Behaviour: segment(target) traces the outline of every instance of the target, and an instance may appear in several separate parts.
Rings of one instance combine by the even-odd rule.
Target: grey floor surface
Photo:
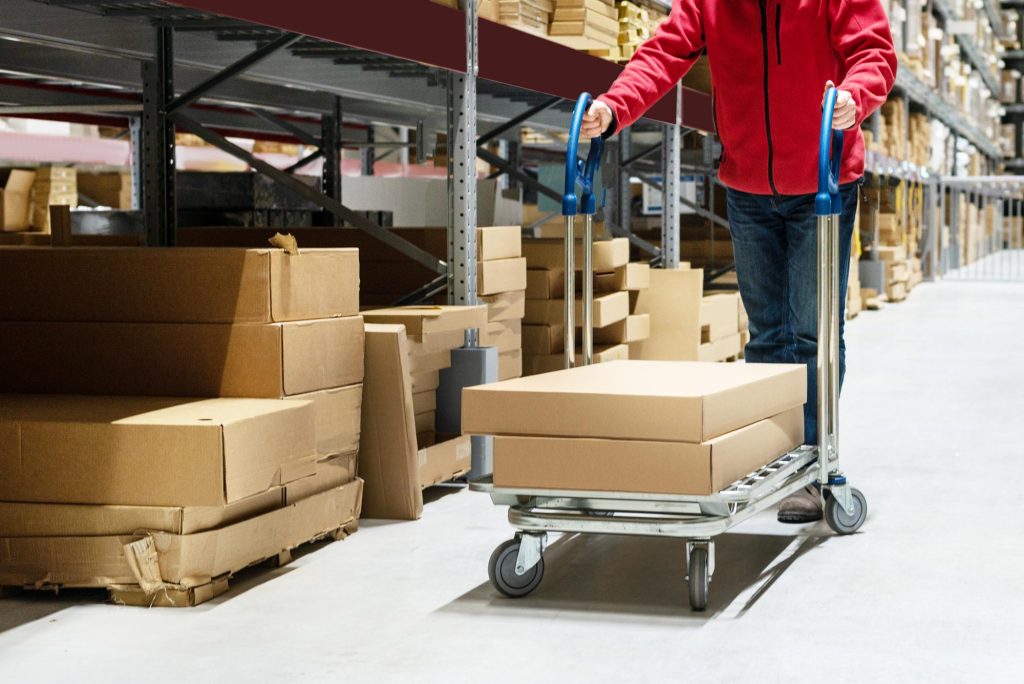
[[[1024,284],[945,283],[921,286],[905,303],[862,315],[848,325],[849,373],[842,405],[842,444],[846,470],[868,497],[871,515],[861,534],[837,539],[822,526],[784,527],[765,514],[720,539],[711,608],[701,615],[687,608],[682,542],[658,539],[576,537],[558,540],[547,554],[547,577],[533,597],[517,601],[500,599],[487,583],[486,562],[494,546],[511,536],[503,512],[484,496],[457,489],[429,503],[422,520],[412,523],[366,522],[359,533],[344,542],[322,545],[281,570],[248,572],[228,595],[194,610],[132,609],[106,605],[97,593],[21,597],[0,602],[0,682],[115,681],[173,682],[300,681],[364,682],[541,681],[689,681],[1024,682],[1024,530],[1016,468],[1024,462]]]

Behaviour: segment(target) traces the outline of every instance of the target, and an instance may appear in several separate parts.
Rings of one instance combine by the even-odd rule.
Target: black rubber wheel
[[[516,566],[520,545],[519,539],[512,539],[498,546],[492,554],[489,562],[488,571],[490,580],[493,586],[504,595],[511,598],[521,598],[535,590],[542,580],[544,572],[544,559],[540,559],[537,564],[522,575],[516,574]]]
[[[700,546],[694,546],[690,552],[689,561],[689,599],[691,608],[695,611],[702,611],[706,609],[710,590],[710,577],[708,563],[708,553],[707,548]]]
[[[827,497],[824,509],[824,517],[828,525],[836,534],[843,535],[853,534],[863,525],[867,514],[867,505],[866,498],[860,490],[851,487],[850,491],[854,505],[853,515],[849,515],[834,496]]]

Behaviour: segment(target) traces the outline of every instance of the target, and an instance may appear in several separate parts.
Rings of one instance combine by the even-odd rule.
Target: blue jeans
[[[745,350],[746,361],[758,363],[802,363],[807,365],[807,402],[804,408],[806,444],[817,443],[817,235],[817,219],[814,209],[814,195],[778,196],[751,194],[729,189],[727,196],[728,214],[740,293],[749,317],[750,340]],[[844,337],[845,307],[853,230],[857,206],[859,182],[841,185],[842,206],[840,236],[840,387],[845,374],[846,354]]]

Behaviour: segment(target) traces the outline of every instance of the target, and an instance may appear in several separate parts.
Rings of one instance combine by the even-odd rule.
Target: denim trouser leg
[[[805,442],[813,445],[817,440],[817,219],[812,195],[774,197],[757,195],[728,190],[728,210],[738,279],[742,298],[750,319],[751,340],[744,354],[749,362],[802,363],[807,365],[808,402],[805,406]],[[845,374],[845,305],[853,227],[856,214],[858,183],[842,186],[843,209],[840,225],[840,383]]]

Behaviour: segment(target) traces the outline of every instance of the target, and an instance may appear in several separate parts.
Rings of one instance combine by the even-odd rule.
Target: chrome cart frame
[[[490,559],[489,576],[495,587],[508,597],[523,597],[534,590],[543,578],[545,550],[548,532],[676,537],[687,539],[687,575],[690,605],[695,611],[706,608],[715,563],[713,538],[809,485],[819,484],[827,523],[838,534],[851,534],[862,526],[868,509],[863,493],[849,486],[838,467],[839,329],[839,220],[841,209],[838,180],[843,143],[843,132],[831,130],[837,91],[830,89],[825,98],[819,144],[819,189],[814,202],[817,216],[819,339],[817,368],[819,444],[799,447],[711,496],[699,496],[494,487],[491,477],[472,482],[471,489],[489,493],[495,505],[509,506],[509,522],[517,531],[515,537],[499,546]],[[589,273],[590,229],[595,206],[593,180],[603,149],[603,140],[594,139],[586,163],[576,156],[582,118],[592,102],[590,94],[582,94],[574,111],[568,144],[563,214],[566,218],[566,293],[574,292],[573,221],[578,210],[585,215],[583,250],[584,305],[583,312],[584,365],[592,361],[592,334],[586,334],[591,325],[592,279]],[[573,306],[566,304],[566,367],[574,364]],[[577,186],[584,192],[576,197]]]

